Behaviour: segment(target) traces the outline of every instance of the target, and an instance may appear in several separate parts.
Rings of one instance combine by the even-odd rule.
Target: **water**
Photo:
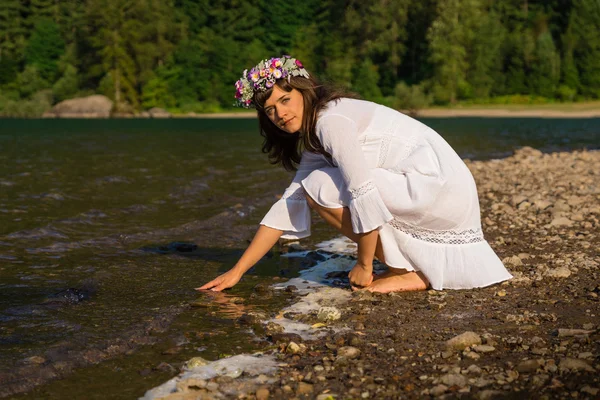
[[[198,354],[213,360],[224,353],[235,354],[260,346],[249,333],[234,324],[236,317],[251,307],[267,311],[279,308],[286,300],[280,296],[265,298],[251,296],[253,286],[259,282],[272,283],[274,277],[292,275],[298,266],[293,260],[279,256],[277,250],[263,260],[253,273],[228,295],[205,299],[192,290],[231,266],[241,254],[255,226],[290,179],[289,174],[270,165],[260,150],[261,139],[257,132],[256,120],[174,120],[0,120],[0,388],[0,396],[12,394],[36,368],[65,378],[56,382],[47,380],[30,394],[37,398],[81,397],[92,398],[133,398],[174,374],[171,370],[152,370],[162,362],[176,364]],[[600,119],[510,119],[456,118],[423,120],[442,134],[463,157],[482,159],[505,156],[518,147],[529,145],[546,151],[600,147]],[[310,244],[332,237],[332,231],[318,222]]]

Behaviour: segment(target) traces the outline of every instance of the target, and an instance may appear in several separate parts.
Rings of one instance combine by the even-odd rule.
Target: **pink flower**
[[[295,63],[299,68],[303,68],[303,64],[298,60],[296,58]]]
[[[271,65],[273,68],[277,68],[282,66],[282,62],[278,58],[274,58],[276,59],[273,59]]]
[[[282,71],[279,69],[275,69],[272,74],[275,79],[280,79],[282,76]]]

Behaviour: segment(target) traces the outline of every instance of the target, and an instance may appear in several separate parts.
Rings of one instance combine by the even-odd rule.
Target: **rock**
[[[45,118],[109,118],[113,107],[113,103],[108,97],[100,95],[94,95],[86,97],[69,99],[61,102],[52,107],[53,108],[42,116]]]
[[[482,343],[480,336],[474,332],[468,331],[452,338],[446,342],[446,347],[449,349],[459,350],[463,350],[467,347],[473,346],[474,345],[478,345]]]
[[[27,358],[23,361],[28,364],[38,364],[36,365],[42,364],[46,362],[46,359],[40,356],[33,356],[28,358]]]
[[[566,358],[561,360],[559,364],[559,368],[564,371],[565,370],[581,371],[594,372],[595,368],[590,365],[585,361],[581,359]]]
[[[480,358],[481,356],[477,353],[473,351],[465,351],[464,353],[463,351],[463,356],[470,359],[476,360]]]
[[[341,313],[337,308],[333,307],[321,307],[318,311],[317,318],[319,321],[324,322],[330,322],[338,320],[341,318]]]
[[[502,260],[502,262],[506,265],[518,266],[522,266],[523,264],[521,259],[519,256],[515,255],[516,256],[507,257]]]
[[[312,384],[310,384],[303,382],[299,382],[296,390],[296,394],[299,395],[309,395],[313,393],[314,389]]]
[[[513,207],[517,207],[518,206],[522,203],[528,200],[528,197],[523,195],[516,195],[511,198],[510,203]]]
[[[495,347],[488,345],[475,345],[474,347],[473,345],[473,350],[479,353],[487,353],[495,351]]]
[[[328,400],[335,399],[338,397],[337,394],[333,393],[322,393],[324,394],[320,394],[314,399],[317,400]]]
[[[279,333],[283,333],[284,331],[284,327],[274,322],[268,322],[265,326],[265,331],[267,335],[267,336],[271,336],[274,334]]]
[[[345,346],[340,348],[337,350],[337,356],[338,358],[343,357],[348,359],[352,359],[357,358],[360,354],[361,353],[359,349],[355,347],[349,346]]]
[[[262,387],[258,389],[255,394],[256,400],[268,400],[270,395],[268,388],[264,387]]]
[[[534,206],[541,210],[545,210],[552,206],[552,203],[548,202],[550,201],[542,200],[535,200],[533,204],[534,204]]]
[[[534,372],[540,367],[543,365],[543,360],[526,360],[521,362],[516,366],[516,370],[520,373],[527,373]]]
[[[567,227],[571,227],[573,224],[573,222],[569,219],[566,217],[559,217],[555,218],[551,221],[550,226],[560,227],[564,226]]]
[[[545,272],[545,275],[549,277],[556,278],[567,278],[571,275],[571,271],[566,267],[557,267],[559,268],[550,269]]]
[[[447,374],[440,377],[441,382],[446,385],[452,387],[450,386],[455,386],[462,387],[466,386],[467,382],[466,378],[462,375],[458,374]]]
[[[591,387],[588,385],[584,385],[580,390],[580,392],[591,394],[592,396],[596,396],[600,390],[600,389]]]
[[[593,353],[589,352],[582,352],[578,354],[578,358],[581,359],[590,359],[594,358]]]
[[[198,367],[204,366],[210,363],[211,362],[206,360],[201,357],[193,357],[185,363],[185,367],[188,369],[192,369]]]
[[[477,397],[475,397],[479,400],[491,400],[495,398],[501,398],[504,394],[504,392],[496,390],[484,390],[477,393]]]
[[[567,329],[559,328],[557,332],[558,337],[563,337],[582,336],[586,336],[594,332],[592,331],[594,330],[576,329]]]
[[[293,333],[274,333],[270,335],[271,341],[274,343],[290,342],[291,341],[299,343],[302,342],[302,338],[299,334]]]
[[[303,352],[303,350],[301,346],[292,341],[287,346],[285,351],[289,354],[298,354],[302,352]]]
[[[171,113],[170,113],[163,109],[162,108],[154,107],[147,111],[151,118],[170,118],[172,117]]]
[[[434,387],[430,390],[430,394],[434,396],[439,396],[445,393],[448,389],[448,388],[446,385],[440,384]]]
[[[465,370],[469,373],[479,375],[477,374],[481,374],[482,370],[481,368],[474,364],[472,364]]]

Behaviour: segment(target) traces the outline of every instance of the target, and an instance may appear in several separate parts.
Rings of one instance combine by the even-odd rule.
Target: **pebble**
[[[295,354],[302,353],[303,351],[303,346],[305,349],[305,346],[303,345],[299,345],[292,341],[292,342],[289,343],[286,348],[286,353],[291,354]]]
[[[526,360],[521,362],[516,366],[516,370],[521,373],[527,373],[534,372],[540,367],[544,364],[541,360]]]
[[[451,386],[455,386],[462,387],[466,386],[467,382],[466,378],[462,375],[458,374],[447,374],[440,377],[441,382],[446,385]]]
[[[333,307],[321,307],[318,311],[317,315],[317,319],[322,322],[330,322],[338,320],[341,318],[341,313],[337,308]]]
[[[448,389],[448,388],[446,385],[440,384],[435,386],[430,390],[430,394],[434,396],[439,396],[445,393]]]
[[[474,347],[473,345],[473,350],[479,353],[487,353],[492,352],[496,350],[495,347],[494,347],[490,345],[475,345]]]
[[[586,385],[580,389],[580,392],[582,392],[590,394],[593,396],[596,396],[600,391],[600,389],[592,387],[588,385]]]
[[[449,349],[459,350],[463,350],[466,348],[474,345],[478,345],[482,343],[481,337],[474,332],[468,331],[452,338],[446,342],[446,347]]]
[[[313,393],[314,389],[312,384],[310,384],[303,382],[299,382],[296,390],[296,394],[299,395],[308,395]]]
[[[334,399],[338,397],[337,394],[333,393],[324,393],[318,395],[315,400],[327,400]]]
[[[201,357],[194,357],[192,358],[186,362],[185,366],[187,369],[191,369],[204,366],[210,363],[211,362],[206,360]]]
[[[571,271],[566,267],[557,267],[559,268],[550,269],[545,272],[545,275],[552,278],[567,278],[571,275]]]
[[[42,364],[47,361],[46,360],[46,359],[40,356],[33,356],[28,358],[27,357],[24,361],[28,364]]]
[[[348,359],[352,359],[357,358],[360,354],[361,353],[359,349],[355,347],[349,346],[345,346],[340,348],[337,350],[337,356],[338,358],[343,357]]]
[[[480,358],[481,356],[477,353],[473,351],[465,351],[464,353],[463,351],[463,356],[470,359],[476,360]]]
[[[564,371],[565,370],[581,371],[594,372],[595,368],[590,365],[585,361],[580,359],[566,358],[561,360],[559,364],[559,368]]]
[[[558,331],[558,337],[562,337],[581,336],[586,336],[594,332],[592,330],[576,329],[565,329],[559,328]]]
[[[559,217],[554,219],[553,219],[550,224],[550,226],[560,227],[564,226],[569,227],[573,225],[573,223],[569,218],[565,217]]]
[[[268,400],[270,395],[270,393],[268,389],[264,387],[262,387],[258,389],[255,394],[256,400]]]
[[[475,374],[480,374],[482,371],[482,369],[476,365],[475,364],[471,364],[466,370],[468,373]]]

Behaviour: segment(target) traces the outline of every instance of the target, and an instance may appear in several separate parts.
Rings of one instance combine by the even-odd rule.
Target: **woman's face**
[[[292,134],[298,132],[302,126],[304,107],[303,96],[298,90],[294,89],[290,92],[286,92],[275,85],[271,95],[264,104],[264,112],[275,125],[285,132]]]

